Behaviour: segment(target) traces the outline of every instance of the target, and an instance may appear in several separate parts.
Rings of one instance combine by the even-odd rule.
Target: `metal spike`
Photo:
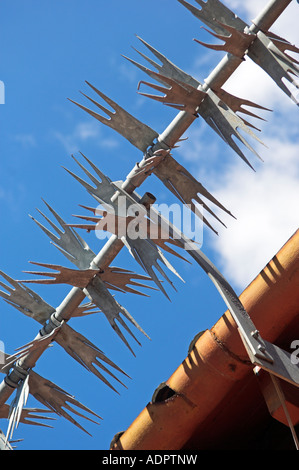
[[[277,47],[266,34],[261,31],[258,31],[256,39],[249,49],[248,52],[248,56],[267,73],[282,90],[285,93],[297,104],[299,103],[295,96],[291,92],[287,86],[283,83],[283,79],[285,79],[295,87],[299,89],[299,85],[293,78],[294,75],[297,79],[299,75],[299,69],[291,57],[288,56]]]
[[[137,224],[135,217],[121,217],[110,214],[106,214],[103,218],[99,219],[98,217],[82,216],[77,215],[73,216],[92,222],[91,224],[71,224],[72,227],[83,229],[89,232],[95,230],[101,230],[116,234],[119,238],[130,238],[130,232],[132,229],[128,228],[131,223],[134,223],[134,228]],[[170,253],[186,261],[183,257],[166,245],[166,243],[177,245],[175,240],[173,240],[166,235],[161,235],[160,233],[156,236],[151,236],[151,232],[156,235],[161,230],[158,226],[151,229],[147,224],[147,232],[140,229],[139,234],[140,239],[150,238],[154,243]],[[94,213],[98,212],[98,210],[94,208]]]
[[[204,99],[197,103],[196,112],[203,117],[208,124],[216,131],[225,142],[230,145],[247,164],[252,168],[253,168],[243,153],[236,144],[232,138],[232,134],[236,137],[250,150],[259,158],[262,159],[253,148],[248,143],[243,137],[237,129],[241,129],[253,138],[263,144],[263,142],[258,138],[238,115],[226,104],[210,89],[204,94]],[[184,98],[183,93],[176,93],[174,101],[176,102],[180,110],[184,102]],[[151,95],[146,95],[152,98],[157,99],[167,105],[167,96],[158,98]],[[161,88],[151,84],[150,86],[157,89]],[[166,78],[169,82],[172,79]]]
[[[251,145],[243,138],[238,129],[243,131],[259,142],[264,145],[262,141],[255,135],[239,116],[235,113],[222,101],[219,98],[211,89],[209,89],[206,98],[198,109],[198,112],[205,120],[234,151],[253,169],[252,165],[250,164],[248,160],[232,138],[233,135],[239,140],[252,152],[261,160],[261,158]]]
[[[138,51],[136,51],[160,72],[158,75],[146,67],[124,56],[129,61],[151,77],[163,84],[167,84],[163,80],[163,76],[191,85],[195,88],[201,89],[202,85],[198,80],[181,70],[180,68],[173,64],[164,56],[143,40],[139,38],[149,49],[163,64],[162,67]],[[216,95],[231,108],[234,112],[238,112],[238,111],[256,118],[261,119],[259,116],[243,108],[242,106],[249,106],[270,111],[270,110],[251,101],[237,97],[221,89],[217,90],[213,90]],[[242,117],[244,124],[257,130],[260,130],[250,123]],[[146,171],[145,167],[142,171]],[[156,163],[157,159],[155,159]]]
[[[124,57],[148,75],[163,84],[166,84],[165,79],[163,82],[163,77],[167,77],[180,82],[191,85],[195,88],[201,88],[202,84],[192,76],[186,73],[172,63],[164,56],[159,52],[143,40],[139,38],[146,47],[164,64],[161,66],[150,59],[143,54],[136,50],[137,52],[159,71],[159,74],[153,73],[153,71],[129,58]],[[270,111],[269,109],[255,103],[251,101],[234,96],[222,89],[212,91],[235,112],[239,112],[238,111],[256,118],[261,119],[260,117],[244,108],[241,106],[249,106]],[[244,124],[257,130],[260,130],[247,121],[246,122],[243,117]],[[292,46],[292,50],[296,50],[295,46]]]
[[[73,311],[72,316],[73,317],[79,317],[100,313],[100,310],[92,303],[88,301],[89,302],[85,302],[79,306]]]
[[[104,231],[115,234],[120,238],[126,234],[128,224],[135,219],[132,217],[121,217],[110,213],[106,213],[103,217],[99,218],[100,217],[74,215],[74,217],[82,219],[91,222],[91,224],[68,224],[72,227],[74,227],[87,230],[88,232],[96,230],[99,231]],[[98,213],[98,209],[95,209],[95,213]]]
[[[266,120],[248,110],[242,107],[247,106],[256,108],[267,111],[273,111],[253,102],[252,101],[237,97],[229,93],[223,89],[213,90],[220,100],[224,102],[232,111],[236,113],[239,112],[253,117],[262,120]],[[248,126],[258,130],[260,130],[247,121],[242,118],[243,122]]]
[[[134,47],[133,49],[152,65],[162,76],[171,78],[177,81],[189,84],[196,88],[199,86],[199,82],[170,61],[162,54],[141,38],[137,36],[137,37],[158,59],[163,65],[158,64],[136,49]],[[146,73],[152,78],[154,78],[164,84],[163,79],[158,77],[154,77],[151,70],[138,63],[131,59],[124,56],[122,56],[126,59]]]
[[[246,23],[235,14],[228,8],[218,0],[209,0],[205,1],[201,0],[195,0],[201,6],[201,10],[200,10],[184,0],[178,0],[182,5],[186,7],[189,11],[201,21],[218,34],[227,34],[227,32],[223,25],[230,26],[240,31],[244,31],[247,25]]]
[[[129,349],[133,355],[135,355],[131,347],[125,337],[116,323],[116,319],[140,346],[140,343],[120,316],[120,313],[135,326],[140,331],[146,336],[148,336],[128,312],[127,310],[118,303],[110,293],[103,281],[99,277],[95,277],[92,281],[83,291],[87,297],[91,300],[91,302],[98,306],[105,316],[114,330]]]
[[[163,249],[185,261],[187,260],[167,245],[168,243],[174,246],[179,246],[178,242],[169,236],[168,230],[165,232],[161,226],[159,220],[156,216],[152,217],[156,213],[152,206],[148,210],[141,204],[136,201],[141,201],[141,197],[134,191],[131,195],[119,187],[120,193],[128,199],[128,208],[127,213],[129,214],[132,207],[137,211],[137,215],[134,213],[133,217],[126,216],[128,221],[133,222],[133,228],[127,229],[127,235],[126,239],[135,240],[135,228],[138,222],[138,234],[137,238],[141,240],[148,239],[154,244],[159,246]],[[172,271],[182,280],[181,276],[176,271],[170,264],[168,267]]]
[[[66,419],[83,431],[90,435],[66,410],[67,410],[93,423],[100,424],[88,416],[84,415],[74,408],[74,406],[91,415],[97,418],[102,419],[101,417],[79,402],[71,395],[50,381],[40,376],[32,370],[29,372],[29,392],[41,403],[52,411]]]
[[[101,279],[106,285],[108,289],[119,290],[117,291],[132,293],[144,296],[148,296],[140,291],[132,288],[131,286],[142,287],[157,290],[153,287],[140,282],[136,282],[136,280],[145,281],[151,281],[150,277],[134,273],[135,272],[112,266],[106,268],[99,274]]]
[[[165,156],[153,170],[153,172],[173,194],[175,194],[182,203],[187,205],[195,212],[196,208],[193,202],[194,201],[202,205],[204,209],[212,215],[221,223],[224,224],[205,203],[197,196],[200,194],[228,214],[234,217],[225,207],[204,188],[202,184],[198,182],[195,178],[166,151]],[[208,221],[202,216],[205,223],[211,227]]]
[[[47,409],[31,408],[23,408],[21,413],[19,417],[19,422],[23,424],[41,426],[45,427],[52,428],[52,426],[36,421],[37,420],[55,420],[52,417],[40,414],[41,413],[47,414],[48,413],[52,413],[52,411]],[[0,409],[0,419],[8,419],[10,410],[10,405],[4,404]]]
[[[28,384],[29,376],[27,375],[26,379],[20,382],[18,386],[16,391],[16,395],[10,406],[8,420],[9,418],[9,422],[6,437],[6,442],[12,438],[14,430],[17,428],[22,414],[23,408],[26,404],[28,397],[29,392],[29,388]]]
[[[56,339],[58,332],[60,332],[63,324],[63,321],[60,325],[53,329],[50,333],[43,335],[39,334],[35,339],[24,345],[16,349],[17,352],[13,355],[7,358],[7,362],[6,366],[11,366],[18,360],[23,358],[27,355],[34,352],[38,351],[41,347],[45,349],[50,346],[51,346],[52,342]]]
[[[111,182],[110,178],[106,176],[103,172],[101,172],[97,166],[81,152],[80,153],[82,156],[91,167],[96,174],[101,178],[102,184],[105,184],[107,187]],[[83,170],[86,171],[86,169],[78,163]],[[90,171],[89,173],[88,170],[86,174],[89,176],[90,175]]]
[[[69,227],[57,213],[53,209],[50,205],[45,202],[45,203],[50,211],[54,216],[63,229],[63,231],[52,222],[40,210],[39,213],[41,214],[60,236],[56,236],[40,223],[36,219],[32,218],[43,231],[47,234],[54,244],[68,260],[75,264],[80,269],[88,269],[94,258],[95,254],[86,243],[73,229]]]
[[[268,37],[281,52],[290,60],[299,65],[299,61],[298,61],[292,57],[286,54],[285,51],[289,51],[294,52],[298,54],[299,52],[299,48],[292,44],[290,42],[283,38],[270,31],[265,32],[265,33]]]
[[[44,263],[30,262],[32,264],[58,271],[55,273],[47,272],[25,271],[23,272],[40,276],[49,276],[54,278],[52,279],[48,279],[25,280],[19,281],[25,283],[52,284],[67,284],[71,285],[75,287],[84,288],[91,280],[94,276],[98,274],[99,270],[90,269],[82,270],[77,270],[68,268],[58,265]]]
[[[95,366],[99,367],[103,371],[108,374],[119,383],[124,386],[126,386],[104,365],[99,361],[102,361],[128,377],[119,367],[104,355],[104,353],[85,337],[77,332],[64,322],[60,326],[51,331],[51,333],[40,337],[23,346],[17,350],[18,352],[12,356],[7,358],[7,362],[6,367],[12,365],[15,361],[38,349],[47,342],[49,346],[54,340],[72,357],[81,365],[93,374],[114,391],[118,393],[116,389],[112,385],[98,370]]]
[[[100,175],[102,182],[98,181],[89,171],[80,164],[80,166],[83,170],[90,178],[95,185],[95,188],[68,170],[67,171],[78,180],[97,201],[98,203],[102,205],[106,212],[111,213],[112,215],[116,214],[121,216],[125,213],[126,214],[129,206],[133,204],[136,205],[139,203],[121,188],[121,182],[113,182],[107,177],[89,160],[85,157],[86,160],[94,170],[96,174]],[[118,198],[119,194],[125,196],[125,200],[119,201]],[[96,213],[103,216],[103,211],[97,209]],[[138,205],[139,211],[144,211],[144,206]]]
[[[95,101],[84,94],[84,96],[108,115],[110,119],[104,117],[82,105],[72,100],[69,100],[88,113],[99,121],[113,129],[124,137],[133,145],[143,152],[145,152],[147,148],[153,144],[154,140],[158,137],[158,133],[134,117],[126,111],[88,82],[86,82],[108,105],[112,107],[114,111],[113,113]]]
[[[113,373],[103,364],[106,364],[126,376],[129,377],[125,372],[112,361],[106,357],[104,353],[85,337],[71,328],[68,324],[64,323],[59,334],[56,337],[56,341],[65,351],[85,368],[99,378],[100,380],[117,393],[119,393],[98,369],[98,368],[118,382],[120,384],[126,387],[117,377],[114,373]]]
[[[159,236],[160,227],[153,228],[146,222],[146,224],[140,223],[139,237],[132,239],[130,229],[129,225],[137,220],[137,218],[131,217],[118,217],[108,213],[104,218],[100,219],[94,217],[84,216],[77,216],[92,222],[92,224],[72,224],[72,226],[90,231],[91,230],[100,230],[109,231],[117,235],[127,247],[132,255],[153,280],[166,296],[169,298],[161,283],[153,271],[152,266],[154,266],[173,287],[172,283],[163,271],[157,262],[158,261],[165,265],[182,280],[178,273],[170,264],[156,245],[160,245],[165,250],[183,259],[185,259],[165,244],[169,243],[177,246],[177,242],[168,236]],[[151,237],[151,233],[158,234],[154,237]]]
[[[158,263],[158,261],[165,265],[170,270],[175,274],[181,279],[179,275],[176,271],[164,256],[161,250],[149,239],[140,239],[132,240],[128,237],[129,238],[123,239],[123,242],[128,249],[131,254],[138,263],[153,280],[163,293],[169,300],[169,297],[161,282],[153,269],[154,268],[168,281],[171,286],[175,289],[175,287],[161,267]]]
[[[102,360],[116,369],[122,372],[120,368],[113,363],[110,359],[106,358],[100,350],[81,335],[63,323],[63,328],[57,327],[49,334],[36,339],[19,349],[18,353],[7,358],[5,369],[9,368],[16,360],[37,349],[48,340],[49,345],[54,340],[59,344],[74,358],[81,364],[89,364],[87,368],[100,378],[108,385],[107,379],[101,376],[88,360],[89,356],[97,366],[101,367],[100,362],[95,360],[95,355]],[[12,284],[14,290],[2,283],[1,283],[11,294],[0,291],[0,295],[10,304],[26,315],[30,316],[38,322],[44,324],[48,321],[55,309],[45,302],[33,291],[24,286],[3,273],[1,273],[4,278]],[[94,313],[94,304],[89,303],[78,307],[73,313],[73,316],[80,316],[87,314]],[[74,350],[76,344],[79,349]],[[107,370],[110,375],[112,374]]]
[[[115,196],[116,191],[115,187],[111,184],[111,180],[98,169],[87,157],[82,154],[82,155],[98,176],[100,177],[101,181],[96,178],[77,160],[73,157],[74,160],[80,167],[84,172],[90,179],[95,186],[92,186],[74,173],[67,169],[66,170],[69,174],[75,178],[79,183],[83,185],[88,192],[101,204],[105,206],[109,211],[109,207],[113,204],[111,199]]]
[[[8,303],[13,306],[24,314],[33,318],[40,323],[44,324],[55,310],[52,306],[47,303],[37,294],[34,291],[19,283],[0,270],[0,275],[8,282],[10,283],[13,289],[5,284],[1,282],[0,285],[6,289],[8,293],[0,291],[0,296]]]
[[[224,51],[233,55],[243,60],[245,54],[249,47],[256,37],[256,34],[249,34],[238,30],[233,27],[218,22],[229,34],[229,36],[220,34],[214,33],[205,28],[204,29],[210,34],[224,42],[222,45],[210,44],[205,43],[197,39],[194,39],[196,42],[208,48],[219,51]]]
[[[57,327],[55,328],[48,334],[43,335],[39,334],[36,338],[25,345],[16,349],[16,353],[10,356],[6,355],[4,368],[2,368],[2,372],[7,371],[19,360],[25,357],[29,354],[36,352],[42,347],[44,350],[51,345],[52,341],[56,339],[58,333],[61,329],[63,322]]]
[[[283,78],[287,80],[298,89],[299,86],[292,77],[292,74],[298,77],[298,72],[297,61],[285,53],[285,50],[292,50],[298,52],[297,48],[286,41],[270,32],[264,32],[259,30],[254,40],[248,49],[247,55],[268,74],[281,89],[285,93],[298,105],[298,101],[288,88],[282,81]],[[202,7],[201,11],[184,0],[177,0],[199,19],[217,34],[227,35],[227,27],[231,27],[243,34],[248,29],[248,25],[218,0],[207,0],[207,2],[200,0],[195,1]]]
[[[205,97],[206,93],[186,83],[176,81],[171,78],[163,76],[162,75],[152,71],[153,77],[161,79],[165,83],[171,86],[167,88],[146,82],[142,81],[139,82],[138,89],[139,90],[142,83],[160,92],[165,93],[165,95],[163,96],[152,95],[138,92],[142,95],[146,96],[182,111],[183,110],[188,112],[191,114],[195,114],[197,108]]]
[[[14,289],[0,281],[0,284],[7,292],[0,291],[0,296],[9,304],[27,316],[31,317],[41,324],[45,324],[55,310],[52,306],[45,302],[37,293],[13,279],[6,274],[0,271],[0,275],[10,282]],[[95,305],[89,303],[85,303],[73,311],[73,316],[81,316],[97,312],[94,312]]]
[[[153,289],[153,287],[133,281],[133,279],[144,280],[150,280],[150,278],[146,276],[136,274],[130,271],[115,267],[108,267],[103,270],[95,270],[91,269],[85,270],[75,270],[63,267],[64,266],[43,263],[31,262],[32,264],[58,271],[56,273],[28,271],[23,271],[27,273],[40,276],[51,276],[47,279],[37,279],[25,280],[19,281],[25,283],[52,284],[69,284],[75,287],[84,288],[91,280],[95,275],[99,275],[108,288],[123,292],[129,292],[145,296],[145,294],[130,287],[127,284]]]

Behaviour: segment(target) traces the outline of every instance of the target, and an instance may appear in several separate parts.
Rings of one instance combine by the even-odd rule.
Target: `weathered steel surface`
[[[215,37],[223,41],[225,44],[208,44],[201,41],[197,39],[194,39],[196,42],[204,46],[213,50],[220,51],[224,51],[233,55],[241,59],[243,59],[250,45],[256,37],[254,34],[249,34],[236,29],[233,27],[226,24],[222,24],[218,21],[216,22],[226,31],[226,35],[214,33],[204,28],[208,32]]]
[[[140,95],[148,97],[161,102],[169,106],[171,106],[181,111],[185,111],[195,115],[198,107],[205,97],[206,93],[184,82],[180,82],[168,77],[162,75],[151,70],[151,75],[152,77],[169,85],[169,88],[164,87],[154,84],[148,82],[140,81],[138,86],[138,90],[140,89],[140,85],[144,84],[164,94],[163,96],[147,94],[139,92]]]
[[[255,150],[247,142],[238,130],[241,129],[245,132],[252,138],[262,143],[261,141],[248,127],[255,127],[236,114],[237,111],[256,117],[259,117],[243,108],[242,106],[249,106],[265,110],[268,109],[257,104],[245,99],[235,97],[221,88],[218,90],[209,89],[205,90],[202,84],[187,74],[185,74],[176,66],[172,64],[161,54],[154,49],[150,48],[151,51],[163,61],[163,65],[168,63],[168,67],[159,67],[147,57],[143,56],[147,60],[159,70],[158,73],[151,70],[130,59],[131,62],[152,78],[171,87],[167,88],[142,81],[138,84],[138,89],[142,83],[163,93],[163,96],[140,93],[143,95],[189,113],[196,116],[200,115],[206,122],[245,162],[251,166],[248,160],[232,138],[232,134],[247,147],[251,151],[258,156]],[[147,48],[151,47],[147,44]]]

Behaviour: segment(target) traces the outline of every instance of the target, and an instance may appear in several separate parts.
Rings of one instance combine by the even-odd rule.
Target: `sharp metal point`
[[[124,137],[133,145],[143,152],[145,152],[149,146],[153,144],[158,135],[159,134],[148,126],[137,119],[108,97],[88,82],[86,82],[88,86],[100,96],[115,112],[113,113],[88,96],[83,94],[87,98],[94,104],[107,114],[109,115],[110,119],[108,119],[102,116],[88,108],[72,100],[69,100],[104,124],[113,129]]]
[[[80,269],[87,269],[95,256],[95,254],[84,240],[77,234],[73,228],[69,227],[52,207],[44,201],[50,211],[62,228],[62,230],[58,227],[45,215],[39,210],[38,211],[45,219],[49,224],[61,237],[58,237],[45,227],[38,221],[36,219],[32,218],[37,224],[46,234],[51,239],[54,246],[70,261]]]
[[[88,416],[81,413],[75,408],[77,408],[90,415],[102,420],[102,418],[98,415],[75,399],[74,397],[53,383],[37,374],[31,369],[29,376],[29,391],[37,400],[52,411],[68,420],[84,432],[89,435],[91,434],[66,411],[67,410],[76,415],[96,424],[100,424],[98,422]]]

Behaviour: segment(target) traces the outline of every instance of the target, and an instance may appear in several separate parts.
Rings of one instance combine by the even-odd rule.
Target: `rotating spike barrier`
[[[104,130],[106,125],[126,140],[141,153],[140,160],[122,181],[113,181],[105,171],[103,161],[81,152],[70,159],[70,167],[64,167],[65,174],[79,191],[84,190],[90,198],[90,205],[79,204],[82,214],[73,214],[74,220],[61,216],[59,209],[44,200],[32,220],[72,267],[65,266],[42,259],[30,260],[35,270],[23,270],[22,278],[14,279],[7,273],[0,270],[0,295],[6,305],[37,321],[40,326],[35,338],[12,352],[4,354],[0,370],[4,375],[0,388],[0,418],[8,418],[5,446],[8,446],[19,423],[47,427],[53,424],[53,414],[62,417],[89,435],[88,425],[81,425],[82,418],[94,424],[102,421],[102,413],[93,411],[58,385],[34,372],[38,361],[50,346],[58,344],[69,356],[99,379],[101,383],[117,394],[128,387],[125,381],[130,378],[115,358],[109,357],[92,341],[68,325],[71,319],[100,315],[104,319],[103,328],[111,328],[115,338],[134,356],[143,339],[150,339],[150,334],[134,319],[134,313],[120,303],[118,294],[135,295],[140,298],[158,296],[161,292],[169,301],[184,280],[176,266],[183,262],[195,271],[198,264],[213,283],[235,320],[252,366],[259,366],[271,375],[299,386],[299,369],[291,363],[289,355],[285,353],[282,367],[277,368],[277,359],[281,360],[281,349],[262,338],[231,286],[198,245],[155,208],[156,197],[147,192],[142,197],[137,191],[150,176],[155,176],[182,206],[186,206],[214,237],[218,232],[218,225],[225,226],[222,215],[236,219],[232,208],[212,194],[208,181],[201,181],[173,157],[187,129],[204,121],[219,139],[253,171],[254,165],[247,154],[262,161],[264,142],[258,135],[259,129],[248,119],[264,119],[256,113],[271,111],[265,105],[228,93],[223,86],[247,56],[270,77],[286,96],[299,105],[286,83],[298,88],[298,62],[291,56],[299,52],[297,47],[270,31],[271,26],[290,2],[271,1],[249,25],[218,0],[196,1],[192,4],[183,0],[179,0],[173,8],[181,8],[186,15],[190,12],[207,27],[206,31],[223,44],[209,44],[196,37],[196,46],[222,52],[226,56],[205,80],[200,81],[181,69],[138,35],[136,40],[146,53],[133,48],[146,65],[124,55],[125,63],[138,69],[155,82],[140,79],[136,89],[138,96],[157,102],[157,106],[166,106],[180,113],[161,133],[131,114],[98,88],[100,84],[86,81],[82,95],[69,97],[69,104]],[[66,298],[52,306],[31,287],[51,286],[55,288],[59,285],[71,286]],[[127,250],[137,271],[113,261],[123,248]],[[109,240],[104,243],[98,235],[97,251],[91,248],[86,239],[101,232],[109,233]],[[47,409],[24,407],[30,394]]]

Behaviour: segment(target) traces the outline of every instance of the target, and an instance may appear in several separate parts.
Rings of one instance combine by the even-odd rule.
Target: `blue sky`
[[[175,0],[127,1],[64,0],[40,1],[5,0],[0,5],[1,68],[0,77],[5,86],[5,104],[1,106],[0,147],[1,157],[0,202],[2,223],[1,234],[1,269],[15,279],[26,278],[22,271],[31,269],[28,260],[71,266],[27,215],[31,214],[40,220],[36,208],[45,211],[43,197],[67,222],[73,222],[72,214],[81,213],[78,204],[94,205],[94,201],[61,167],[79,172],[69,155],[82,152],[113,180],[122,180],[142,157],[141,153],[120,136],[73,105],[67,98],[87,104],[78,90],[89,93],[86,79],[136,117],[161,134],[178,112],[136,94],[138,81],[149,79],[120,55],[125,55],[142,62],[131,46],[149,55],[135,35],[140,36],[181,68],[202,82],[224,54],[207,50],[194,42],[193,38],[210,41],[201,24]],[[177,290],[167,289],[171,302],[158,291],[147,298],[126,294],[117,294],[117,299],[129,311],[151,338],[136,334],[143,346],[133,345],[136,357],[123,345],[100,314],[71,320],[70,325],[99,347],[132,378],[123,380],[127,388],[118,385],[119,396],[81,367],[56,344],[45,353],[36,365],[36,372],[60,386],[103,418],[100,425],[78,420],[93,436],[87,435],[62,418],[57,418],[52,429],[20,425],[13,436],[25,440],[17,445],[19,449],[108,449],[110,441],[117,432],[125,430],[150,400],[156,387],[170,376],[187,354],[189,343],[198,332],[212,326],[226,309],[216,290],[199,267],[182,262],[170,255],[169,259],[186,283],[172,277]],[[202,249],[240,293],[299,226],[294,206],[299,197],[298,130],[297,108],[256,65],[247,60],[229,81],[226,90],[274,110],[260,113],[268,122],[254,122],[262,129],[261,138],[268,146],[254,145],[264,160],[261,164],[254,155],[246,154],[257,171],[253,173],[202,121],[197,120],[186,133],[187,140],[172,154],[236,215],[237,219],[225,218],[227,229],[217,226],[219,237],[204,228]],[[0,318],[0,337],[8,353],[32,340],[41,326],[1,301]],[[293,43],[299,43],[295,18],[299,5],[294,0],[272,29]],[[230,0],[225,3],[248,22],[256,16],[265,2]],[[68,286],[32,286],[53,308],[58,306],[70,290]],[[138,192],[152,191],[160,202],[173,202],[169,192],[152,175]],[[143,274],[125,247],[112,264]],[[96,253],[104,244],[92,234],[80,233]],[[41,406],[33,398],[29,397],[27,407]],[[6,433],[7,421],[1,420],[0,427]]]

